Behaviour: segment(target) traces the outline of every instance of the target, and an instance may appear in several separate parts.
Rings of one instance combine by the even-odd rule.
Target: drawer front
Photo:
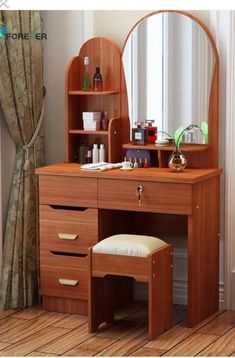
[[[76,268],[57,266],[41,265],[41,291],[42,295],[66,298],[80,299],[87,300],[88,296],[88,271],[86,270]]]
[[[192,188],[190,184],[172,183],[150,182],[125,180],[99,179],[98,184],[98,204],[99,208],[111,209],[128,210],[165,213],[184,214],[188,215],[192,214]],[[141,200],[139,205],[137,193],[136,192],[138,186],[142,186],[144,190],[141,194]]]
[[[83,253],[67,253],[55,250],[50,250],[50,251],[42,249],[40,251],[40,264],[43,266],[48,266],[57,267],[57,266],[69,268],[74,269],[74,268],[78,269],[87,270],[88,268],[88,255]]]
[[[45,176],[43,175],[39,177],[39,198],[40,204],[57,205],[79,206],[84,207],[90,207],[97,208],[97,179],[93,178],[83,178],[60,176]]]
[[[66,210],[57,209],[46,205],[40,205],[40,246],[42,249],[62,251],[71,252],[75,252],[79,251],[83,248],[87,249],[87,247],[91,246],[98,242],[98,209],[86,209],[82,211]]]

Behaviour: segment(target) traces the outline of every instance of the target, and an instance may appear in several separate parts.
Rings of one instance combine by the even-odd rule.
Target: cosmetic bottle
[[[148,160],[146,157],[144,160],[144,168],[149,168],[149,165]]]
[[[99,156],[98,145],[96,144],[93,145],[92,154],[92,161],[93,163],[97,163],[99,160]]]
[[[100,144],[99,155],[99,162],[105,162],[105,151],[104,144]]]
[[[146,132],[145,128],[142,127],[142,123],[140,122],[136,122],[137,128],[133,128],[132,131],[132,140],[133,144],[140,145],[144,145],[146,140]]]
[[[145,128],[146,132],[146,142],[151,143],[155,143],[155,141],[157,138],[157,127],[153,126],[153,122],[154,124],[155,120],[146,120],[145,122],[146,124],[144,128]]]
[[[102,91],[103,87],[102,78],[100,71],[100,67],[96,67],[96,71],[93,78],[93,90],[96,91]]]
[[[89,74],[88,70],[89,62],[89,57],[85,56],[87,57],[84,57],[84,68],[83,77],[82,90],[87,91],[91,90],[91,83]]]
[[[139,165],[138,164],[137,158],[135,158],[134,161],[134,168],[138,168]]]
[[[92,163],[92,150],[89,146],[89,149],[87,151],[86,158],[86,162],[87,164]]]
[[[143,168],[144,166],[143,160],[140,156],[139,161],[139,168]]]
[[[108,124],[109,120],[108,115],[108,111],[104,111],[104,114],[102,120],[102,130],[107,131],[108,129]]]

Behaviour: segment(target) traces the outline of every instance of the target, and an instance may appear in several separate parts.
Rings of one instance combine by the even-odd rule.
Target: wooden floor
[[[116,324],[110,327],[102,327],[96,334],[88,334],[87,317],[83,316],[50,312],[46,312],[40,307],[16,311],[12,310],[0,311],[0,356],[120,356],[222,356],[228,356],[235,355],[235,311],[221,311],[194,328],[186,328],[186,307],[177,305],[174,308],[174,326],[155,340],[149,342],[147,336],[147,320],[146,307],[141,303],[134,303],[131,308],[118,312]]]

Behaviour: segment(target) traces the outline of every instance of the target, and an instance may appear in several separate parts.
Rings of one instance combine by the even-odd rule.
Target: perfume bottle
[[[82,90],[87,91],[91,90],[91,83],[89,74],[88,69],[89,61],[89,57],[85,56],[87,57],[84,57],[84,70],[83,77]]]
[[[93,82],[93,90],[96,91],[102,91],[103,87],[102,75],[101,75],[100,71],[100,67],[96,67],[96,71],[94,75]]]
[[[144,127],[143,129],[141,122],[136,122],[137,128],[133,128],[132,131],[132,140],[133,144],[140,145],[144,145],[146,140],[146,131]]]
[[[104,114],[102,120],[102,129],[105,131],[109,130],[108,129],[108,124],[109,120],[108,115],[108,111],[104,111]]]
[[[146,123],[145,127],[146,131],[146,142],[153,143],[155,143],[155,141],[157,138],[157,127],[154,127],[153,124],[155,121],[153,120],[146,120],[145,123]]]

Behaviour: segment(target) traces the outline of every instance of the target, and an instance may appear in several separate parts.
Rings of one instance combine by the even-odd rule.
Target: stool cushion
[[[96,244],[93,248],[93,252],[98,253],[112,254],[119,255],[134,256],[138,256],[145,257],[153,251],[166,245],[164,241],[158,238],[150,236],[137,235],[123,234],[114,235],[107,238],[103,240]]]

